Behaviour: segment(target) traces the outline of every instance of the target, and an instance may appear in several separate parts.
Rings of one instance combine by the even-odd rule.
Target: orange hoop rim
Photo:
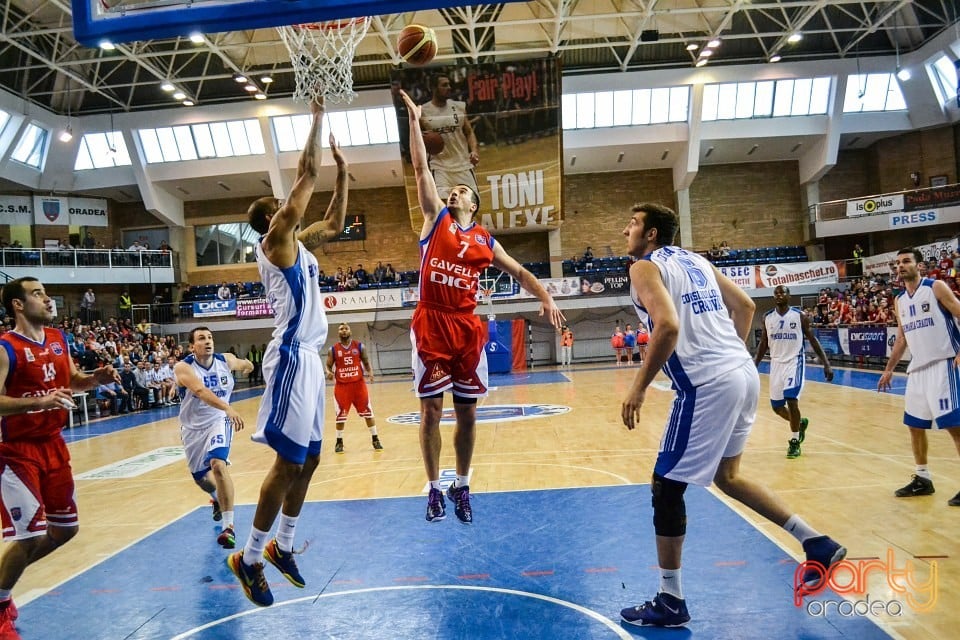
[[[366,22],[370,18],[366,17],[356,17],[344,19],[327,21],[323,22],[294,24],[289,26],[295,29],[301,29],[319,31],[338,31],[349,27],[355,24]]]

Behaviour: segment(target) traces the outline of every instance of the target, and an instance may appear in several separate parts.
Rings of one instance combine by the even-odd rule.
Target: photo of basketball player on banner
[[[404,161],[404,174],[412,225],[419,231],[422,221],[405,128],[408,115],[398,92],[403,89],[422,110],[421,123],[431,171],[441,197],[445,198],[451,188],[459,184],[468,185],[480,195],[477,222],[496,233],[556,229],[561,223],[560,68],[555,58],[474,65],[416,67],[395,70],[391,75],[393,95],[401,134],[400,146]]]

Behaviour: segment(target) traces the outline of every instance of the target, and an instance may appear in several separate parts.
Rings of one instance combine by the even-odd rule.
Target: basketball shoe
[[[344,446],[343,441],[340,437],[336,439],[335,448],[335,453],[344,453]]]
[[[455,505],[455,514],[462,524],[472,524],[472,509],[470,503],[469,486],[455,487],[452,483],[446,493],[447,497]]]
[[[21,637],[15,628],[14,621],[16,618],[16,610],[11,599],[8,604],[0,608],[0,640],[21,640]]]
[[[222,514],[221,510],[220,503],[216,500],[211,499],[212,513],[212,520],[219,522],[222,518]]]
[[[428,495],[428,501],[426,515],[426,521],[433,522],[442,521],[445,517],[445,504],[443,494],[439,489],[431,488]]]
[[[805,434],[807,429],[809,425],[809,420],[806,418],[801,418],[800,420],[799,429],[798,442],[802,444],[805,439]]]
[[[239,551],[227,556],[227,564],[239,581],[247,598],[256,605],[265,607],[273,604],[274,599],[263,572],[264,564],[259,562],[251,566],[246,565],[243,561],[243,551]]]
[[[223,529],[217,538],[217,542],[225,549],[231,549],[235,548],[235,533],[232,527],[228,527]]]
[[[895,497],[910,497],[930,495],[935,493],[934,485],[931,480],[921,477],[917,475],[913,475],[910,483],[895,491]]]
[[[379,436],[374,435],[373,437],[372,435],[372,445],[374,449],[378,451],[383,450],[383,447],[378,437]]]
[[[948,505],[951,506],[960,506],[960,492],[958,492],[955,496],[948,501]]]
[[[641,605],[627,608],[621,611],[621,619],[626,623],[639,626],[680,627],[685,626],[691,619],[684,600],[663,592],[656,595],[653,601],[648,601]]]
[[[833,565],[843,560],[847,553],[847,549],[827,536],[823,535],[808,539],[803,542],[803,548],[806,554],[806,562],[818,562],[824,570],[820,571],[814,568],[808,568],[804,573],[802,580],[807,587],[815,587]]]
[[[290,583],[299,588],[305,588],[305,583],[304,579],[300,573],[296,564],[293,551],[287,552],[282,551],[279,547],[276,539],[272,539],[268,544],[263,553],[264,558],[277,568]]]
[[[787,454],[786,455],[787,458],[792,459],[799,457],[801,454],[800,440],[794,438],[789,441]]]

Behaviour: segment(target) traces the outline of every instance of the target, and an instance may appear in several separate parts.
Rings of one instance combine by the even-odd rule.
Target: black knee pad
[[[685,535],[686,529],[686,514],[684,496],[687,484],[666,478],[654,473],[651,486],[652,492],[652,504],[654,511],[654,523],[655,531],[658,536],[673,537],[679,537]]]
[[[453,393],[453,403],[456,404],[474,405],[477,404],[477,397],[464,397]]]

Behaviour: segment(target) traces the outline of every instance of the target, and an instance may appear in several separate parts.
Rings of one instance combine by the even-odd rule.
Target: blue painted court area
[[[542,384],[570,382],[569,378],[561,372],[553,370],[546,370],[544,371],[531,371],[502,374],[491,374],[489,377],[489,384],[490,388],[504,386],[517,386],[533,384]]]
[[[839,385],[876,392],[881,372],[850,369],[834,368],[834,377],[832,384]],[[823,372],[823,367],[818,365],[812,365],[808,363],[805,368],[805,377],[806,381],[826,382]],[[898,395],[904,395],[906,384],[906,376],[901,374],[894,374],[889,392]],[[759,373],[769,374],[770,366],[768,361],[763,361],[758,368]]]
[[[208,508],[198,509],[21,608],[18,626],[24,638],[125,639],[196,638],[233,640],[270,638],[413,639],[487,639],[722,638],[851,638],[859,640],[889,637],[869,619],[829,614],[826,618],[810,616],[791,601],[794,560],[705,490],[692,488],[687,492],[690,521],[684,560],[685,594],[693,618],[687,631],[633,627],[619,623],[619,609],[652,597],[658,583],[647,485],[482,494],[474,495],[475,523],[471,528],[456,522],[451,509],[446,521],[429,524],[423,520],[424,497],[306,503],[297,536],[312,543],[298,560],[308,588],[295,589],[269,564],[266,570],[277,604],[261,610],[247,601],[225,563],[227,553],[216,545]],[[254,507],[237,508],[240,538],[245,538]]]

